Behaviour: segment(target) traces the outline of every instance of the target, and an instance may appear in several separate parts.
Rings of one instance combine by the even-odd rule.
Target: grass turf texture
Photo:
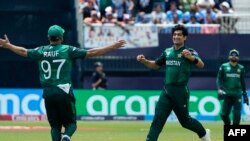
[[[72,136],[72,141],[145,141],[146,136],[148,132],[149,128],[151,122],[137,121],[78,121],[78,128],[73,137]],[[50,135],[50,129],[48,124],[46,121],[40,122],[18,122],[0,121],[0,127],[6,126],[19,126],[30,127],[38,130],[3,130],[0,128],[0,140],[3,141],[47,141],[51,140]],[[185,140],[194,141],[199,141],[198,136],[193,132],[183,128],[181,126],[178,122],[169,122],[166,123],[158,141],[181,141]],[[223,141],[223,122],[201,122],[205,127],[211,129],[211,135],[212,141]]]

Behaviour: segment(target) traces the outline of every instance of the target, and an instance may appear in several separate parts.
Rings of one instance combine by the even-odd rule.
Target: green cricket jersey
[[[71,75],[72,63],[74,59],[80,58],[84,58],[86,55],[86,50],[80,48],[74,47],[67,45],[57,44],[59,45],[53,45],[41,46],[34,49],[28,49],[28,57],[38,60],[39,68],[39,72],[40,82],[42,86],[42,87],[46,87],[55,86],[62,84],[72,84],[71,79]]]
[[[218,87],[226,92],[226,94],[240,94],[243,93],[241,92],[246,90],[245,77],[244,79],[245,74],[245,70],[243,65],[237,64],[236,66],[232,66],[229,62],[222,64],[219,69],[217,76],[216,82]]]
[[[187,85],[189,78],[191,73],[192,67],[194,64],[183,56],[182,56],[181,52],[185,49],[187,49],[192,52],[192,55],[196,56],[198,59],[199,57],[197,53],[194,49],[190,48],[188,48],[184,46],[177,50],[176,51],[174,47],[167,48],[155,61],[157,65],[161,66],[165,65],[166,66],[165,71],[165,85]]]

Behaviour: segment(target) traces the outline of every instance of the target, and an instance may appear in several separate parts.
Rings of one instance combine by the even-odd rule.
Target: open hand
[[[113,47],[116,49],[120,48],[125,46],[126,42],[125,40],[118,40],[118,41],[114,43]]]
[[[0,38],[0,47],[6,48],[7,46],[6,45],[10,43],[8,38],[6,34],[4,35],[4,39]]]

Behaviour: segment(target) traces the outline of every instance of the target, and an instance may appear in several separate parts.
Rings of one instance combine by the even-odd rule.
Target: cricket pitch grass
[[[72,138],[72,141],[145,141],[151,122],[149,121],[78,121],[77,125],[78,125],[77,131],[75,133]],[[51,141],[50,133],[50,129],[49,125],[47,121],[24,122],[18,121],[0,121],[0,140],[3,141]],[[182,128],[179,122],[167,122],[164,127],[163,131],[161,133],[158,141],[200,141],[197,135],[193,132],[186,129]],[[211,137],[212,141],[223,141],[223,123],[219,121],[220,122],[202,122],[203,125],[211,130]]]

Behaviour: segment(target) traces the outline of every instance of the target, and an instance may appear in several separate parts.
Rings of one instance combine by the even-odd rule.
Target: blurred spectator
[[[93,10],[98,11],[98,7],[96,3],[95,4],[95,0],[90,0],[86,2],[85,1],[86,5],[80,9],[80,14],[81,12],[84,20],[86,17],[90,17],[91,15],[91,11]]]
[[[215,1],[215,5],[214,8],[215,12],[216,12],[220,11],[221,7],[220,9],[220,4],[225,1],[226,2],[229,4],[231,9],[233,9],[233,6],[231,0],[213,0]]]
[[[180,24],[184,24],[182,22],[177,15],[174,15],[173,17],[173,21],[172,21],[168,24],[175,24],[173,25]]]
[[[218,14],[230,14],[234,13],[234,11],[230,6],[228,2],[225,1],[220,4],[220,8],[218,12]]]
[[[107,80],[106,75],[103,70],[103,64],[101,62],[97,62],[94,64],[95,70],[92,75],[92,86],[93,90],[102,90],[107,89]]]
[[[135,8],[137,12],[135,19],[135,22],[138,23],[149,23],[151,20],[151,14],[153,7],[153,0],[137,0],[137,2],[135,6]]]
[[[172,2],[170,5],[170,9],[171,10],[167,11],[166,16],[168,24],[169,23],[181,23],[182,21],[183,16],[183,12],[180,10],[178,10],[175,2]],[[177,19],[178,19],[178,21],[173,21]]]
[[[199,9],[200,10],[204,10],[208,8],[206,7],[211,7],[213,9],[215,5],[215,1],[213,0],[197,0],[197,3],[196,3]]]
[[[217,16],[215,12],[213,10],[211,6],[207,6],[205,10],[201,11],[202,16],[204,20],[203,24],[204,22],[204,24],[208,24],[208,20],[207,22],[208,17],[211,18],[212,22],[213,23],[217,23]]]
[[[143,11],[144,15],[149,14],[152,12],[153,6],[153,0],[137,0],[136,7],[135,8],[137,11],[137,13],[142,13]]]
[[[236,22],[237,24],[238,19],[239,18],[234,15],[234,10],[231,9],[229,3],[225,1],[220,4],[220,10],[218,12],[218,19],[217,17],[218,22],[220,25],[220,31],[224,33],[233,33],[237,32],[236,28],[235,27]]]
[[[191,15],[190,20],[186,25],[187,25],[188,32],[191,33],[200,33],[201,31],[201,26],[199,22],[197,22],[196,16],[192,16]]]
[[[219,27],[216,23],[215,25],[214,22],[211,17],[210,15],[208,16],[206,16],[206,21],[205,19],[206,23],[207,24],[203,24],[201,29],[201,33],[204,34],[217,34],[219,31]]]
[[[84,23],[87,24],[91,25],[92,24],[102,24],[102,23],[99,19],[96,11],[94,10],[91,11],[91,16],[90,17],[86,17],[84,20]]]
[[[135,7],[135,3],[134,0],[126,0],[126,1],[128,8],[127,15],[128,13],[131,17],[133,15],[133,11]],[[125,12],[125,14],[126,14],[126,13]]]
[[[160,5],[161,6],[161,10],[165,13],[166,9],[165,5],[166,7],[165,2],[167,0],[154,0],[153,7],[157,6],[155,5]]]
[[[166,16],[165,12],[162,11],[162,6],[160,4],[156,4],[153,11],[152,10],[151,17],[151,22],[155,24],[162,24],[166,22]]]
[[[190,10],[184,13],[183,16],[183,23],[187,23],[190,22],[191,17],[194,16],[196,17],[197,22],[202,23],[204,20],[202,15],[199,11],[198,13],[197,6],[195,4],[191,4],[190,6]]]
[[[131,14],[132,12],[133,7],[134,9],[134,2],[131,0],[112,0],[112,2],[114,7],[114,11],[115,11],[117,15],[117,19],[118,21],[122,21],[123,19],[123,14]]]
[[[180,4],[179,8],[180,6],[180,10],[182,10],[185,14],[185,12],[190,11],[191,4],[192,5],[196,5],[196,1],[198,0],[179,0]]]
[[[117,19],[114,17],[112,12],[110,11],[106,11],[106,15],[105,16],[102,20],[102,23],[105,24],[113,24],[117,22]]]
[[[165,9],[166,7],[165,12],[166,12],[170,10],[171,4],[171,3],[175,2],[176,4],[177,9],[181,10],[180,9],[179,6],[180,8],[180,0],[165,0]]]
[[[145,14],[144,12],[141,12],[137,13],[137,14],[135,18],[135,23],[137,23],[142,24],[140,23],[145,24],[150,23],[151,19],[151,14]]]
[[[121,21],[119,21],[115,24],[120,24],[118,25],[123,27],[127,25],[131,25],[135,23],[134,22],[130,16],[129,14],[124,14],[123,16],[123,20]]]
[[[112,6],[112,0],[97,0],[98,6],[99,6],[100,14],[100,19],[101,21],[103,17],[104,18],[106,14],[106,13],[105,9],[110,6]]]

